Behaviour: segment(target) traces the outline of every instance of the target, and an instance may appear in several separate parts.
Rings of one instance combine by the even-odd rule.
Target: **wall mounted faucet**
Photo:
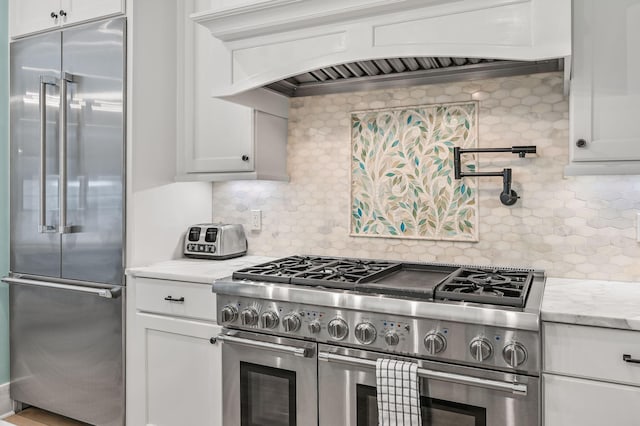
[[[461,170],[461,155],[467,153],[482,153],[493,152],[495,153],[508,152],[516,154],[521,158],[525,158],[526,154],[536,154],[536,146],[514,146],[510,148],[474,148],[466,149],[458,147],[454,147],[454,163],[455,179],[460,179],[464,177],[490,177],[503,176],[503,189],[500,195],[500,201],[505,205],[514,205],[519,197],[515,191],[511,188],[512,176],[512,172],[511,168],[506,168],[499,172],[481,172],[463,173]]]

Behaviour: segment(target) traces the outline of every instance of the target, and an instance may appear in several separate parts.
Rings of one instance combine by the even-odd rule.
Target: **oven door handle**
[[[527,384],[515,383],[485,379],[469,376],[452,373],[441,372],[422,368],[418,368],[417,372],[419,377],[439,380],[466,385],[476,386],[496,390],[510,392],[519,395],[527,396]],[[318,359],[322,361],[333,362],[363,366],[376,369],[376,361],[325,352],[318,352]]]
[[[215,344],[218,340],[224,343],[236,344],[279,352],[281,352],[304,358],[310,357],[313,355],[313,351],[308,348],[297,347],[295,346],[272,343],[237,337],[223,334],[211,339],[211,343]]]

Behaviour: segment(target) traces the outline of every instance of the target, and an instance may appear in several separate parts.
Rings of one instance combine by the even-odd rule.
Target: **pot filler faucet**
[[[500,195],[500,201],[505,205],[509,206],[515,204],[519,197],[515,191],[511,188],[512,176],[512,172],[511,168],[506,168],[499,172],[461,172],[461,155],[467,153],[505,152],[517,154],[521,158],[525,158],[526,154],[536,154],[536,146],[514,146],[510,148],[473,148],[467,149],[458,147],[454,147],[454,161],[455,179],[460,179],[464,177],[488,177],[503,176],[503,189]]]

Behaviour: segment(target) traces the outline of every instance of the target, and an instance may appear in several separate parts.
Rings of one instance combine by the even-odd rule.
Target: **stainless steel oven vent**
[[[351,62],[332,66],[308,72],[275,82],[265,87],[290,97],[297,97],[346,92],[374,90],[378,89],[471,80],[558,71],[563,69],[563,59],[555,59],[539,61],[517,61],[471,58],[445,57],[408,57],[406,58],[391,58]]]

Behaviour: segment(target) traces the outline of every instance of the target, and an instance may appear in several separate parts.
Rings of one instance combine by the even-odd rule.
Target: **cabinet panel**
[[[545,374],[543,378],[544,394],[544,426],[565,426],[569,425],[592,426],[612,425],[619,426],[638,426],[637,408],[640,404],[640,388],[594,381]]]
[[[195,180],[218,181],[222,180],[253,179],[288,180],[286,173],[286,118],[274,116],[266,120],[264,111],[277,110],[281,115],[288,110],[288,102],[278,98],[278,102],[253,103],[255,94],[234,98],[233,102],[211,97],[212,76],[216,68],[221,66],[219,59],[214,56],[215,44],[220,42],[212,38],[207,29],[194,23],[189,17],[191,13],[211,7],[208,0],[187,0],[177,8],[180,15],[178,45],[183,46],[178,65],[178,128],[179,139],[178,148],[178,180]]]
[[[640,49],[640,27],[636,24],[640,19],[640,0],[624,0],[613,2],[604,2],[596,0],[573,1],[573,63],[571,89],[571,139],[572,161],[580,162],[640,160],[640,127],[634,123],[640,113],[640,58],[637,53]],[[579,148],[575,143],[582,138],[587,144]]]
[[[184,40],[184,49],[191,54],[185,54],[185,102],[191,103],[187,109],[192,114],[186,117],[185,130],[193,129],[193,133],[186,135],[184,141],[186,173],[254,171],[253,139],[254,133],[253,109],[230,102],[214,98],[210,95],[211,79],[211,71],[215,65],[211,52],[213,40],[206,28],[195,24],[188,19],[188,8],[185,12],[185,31],[191,36]],[[192,3],[192,10],[207,7],[208,1],[198,0]],[[247,161],[242,161],[243,155],[248,157]]]
[[[60,0],[11,0],[9,3],[9,15],[10,35],[12,38],[57,27],[61,24],[61,20],[59,16],[60,6]],[[52,12],[56,17],[52,17]]]
[[[67,18],[66,16],[64,24],[71,24],[99,18],[124,13],[124,0],[61,0],[61,7],[67,14]]]
[[[254,171],[253,137],[254,133],[253,110],[250,108],[210,97],[197,96],[195,103],[194,123],[195,131],[194,137],[186,147],[188,159],[187,173],[205,172],[225,172]]]
[[[157,426],[215,426],[222,425],[221,372],[221,346],[211,344],[209,339],[220,333],[221,327],[193,321],[165,318],[138,313],[135,318],[142,333],[140,345],[144,345],[143,358],[144,365],[137,366],[144,369],[145,396],[144,407],[140,406],[141,401],[137,402],[135,410],[145,411],[144,424],[151,424]]]
[[[210,285],[139,278],[136,285],[136,308],[141,311],[201,319],[216,322],[216,296],[212,293]]]
[[[640,332],[563,324],[545,323],[543,327],[544,337],[544,370],[549,372],[616,382],[640,385],[640,364],[631,363],[623,361],[623,355],[627,354],[634,358],[640,358]]]

